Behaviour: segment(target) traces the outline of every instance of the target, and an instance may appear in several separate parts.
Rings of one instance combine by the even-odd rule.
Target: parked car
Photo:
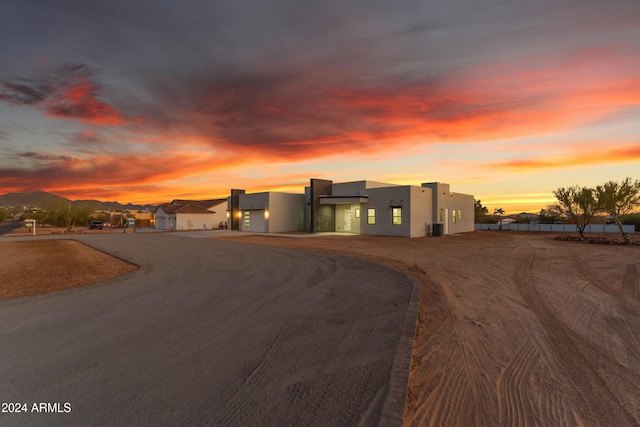
[[[103,221],[92,221],[90,225],[89,224],[89,229],[95,229],[93,228],[103,229]]]

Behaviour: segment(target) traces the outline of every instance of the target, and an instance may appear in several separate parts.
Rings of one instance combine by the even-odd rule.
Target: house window
[[[439,214],[439,220],[440,222],[444,222],[445,217],[445,213],[444,209],[440,209]]]
[[[371,225],[375,225],[375,217],[376,215],[375,208],[371,208],[367,209],[367,224]]]
[[[361,216],[361,212],[360,208],[355,208],[355,216],[356,218],[360,218]]]
[[[462,220],[462,211],[460,210],[456,211],[458,212],[457,216],[458,220]]]
[[[456,209],[452,210],[452,223],[454,223],[455,224],[457,219],[456,210],[454,210]]]
[[[392,224],[396,225],[400,225],[402,222],[402,208],[392,208]]]

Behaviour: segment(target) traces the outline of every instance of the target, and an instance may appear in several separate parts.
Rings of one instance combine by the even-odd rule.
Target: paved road
[[[375,264],[338,256],[286,250],[201,239],[191,239],[168,233],[81,235],[76,239],[140,265],[137,271],[121,278],[87,288],[0,302],[0,401],[26,403],[29,413],[0,414],[0,425],[155,425],[211,425],[215,426],[288,425],[377,425],[388,390],[391,367],[404,326],[413,284],[405,275]],[[33,404],[47,403],[59,413],[32,413]]]
[[[6,220],[8,221],[0,222],[0,236],[7,234],[8,234],[21,227],[22,225],[21,221],[15,220]]]

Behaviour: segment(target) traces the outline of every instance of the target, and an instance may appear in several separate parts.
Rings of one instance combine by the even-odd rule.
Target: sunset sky
[[[452,184],[452,191],[472,194],[491,210],[503,207],[507,212],[536,211],[555,200],[550,191],[569,185],[593,186],[609,180],[640,179],[640,0],[570,0],[324,1],[314,0],[154,1],[20,0],[0,5],[0,193],[45,190],[68,198],[155,204],[173,200],[227,197],[231,188],[300,192],[312,177],[339,182],[364,179],[401,184],[437,181]]]

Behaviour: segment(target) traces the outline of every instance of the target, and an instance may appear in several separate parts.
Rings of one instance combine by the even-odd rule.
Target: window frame
[[[367,211],[367,225],[375,225],[376,223],[376,209],[374,208],[368,208]]]
[[[392,225],[402,225],[402,207],[395,207],[393,208],[392,209]]]

